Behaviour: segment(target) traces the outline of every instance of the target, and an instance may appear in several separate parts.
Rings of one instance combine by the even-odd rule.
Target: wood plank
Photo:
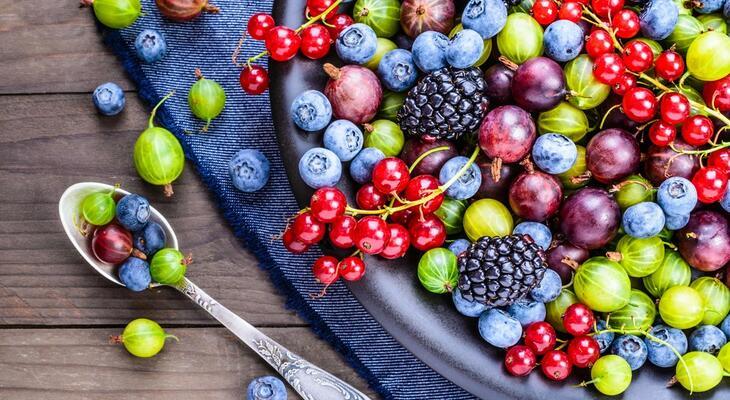
[[[91,269],[75,251],[64,234],[57,216],[57,202],[62,192],[73,183],[83,181],[120,182],[128,190],[145,195],[169,219],[177,234],[183,250],[192,252],[196,261],[189,269],[189,277],[221,302],[252,323],[272,326],[303,325],[302,321],[284,307],[284,298],[277,295],[266,273],[258,268],[256,259],[241,246],[215,206],[211,197],[190,164],[176,186],[176,195],[171,199],[165,199],[158,188],[143,183],[135,172],[131,156],[134,139],[145,125],[146,111],[135,95],[128,96],[127,109],[118,118],[102,118],[96,115],[88,95],[65,94],[46,96],[0,96],[0,181],[0,325],[62,325],[119,324],[143,314],[165,323],[188,324],[213,324],[213,320],[173,290],[165,288],[137,294],[111,284]]]
[[[122,67],[114,55],[105,48],[95,25],[92,12],[87,9],[78,9],[79,0],[22,0],[0,0],[0,71],[3,71],[3,79],[0,79],[0,93],[90,92],[99,84],[106,81],[115,81],[126,89],[132,89],[133,85],[126,77]]]
[[[109,344],[108,337],[119,333],[119,329],[0,329],[0,398],[7,400],[37,399],[49,396],[55,400],[76,399],[108,399],[127,400],[152,399],[156,400],[245,399],[245,388],[252,378],[276,373],[226,330],[217,328],[184,328],[167,330],[180,338],[179,342],[169,342],[159,355],[150,359],[133,358],[119,345]],[[321,367],[337,375],[372,397],[376,398],[363,380],[346,364],[344,360],[306,328],[267,328],[264,332]],[[299,398],[289,389],[290,399]]]

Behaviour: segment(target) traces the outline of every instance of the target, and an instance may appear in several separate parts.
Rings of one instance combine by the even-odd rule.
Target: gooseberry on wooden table
[[[121,335],[111,337],[112,343],[119,343],[123,344],[127,351],[136,357],[145,358],[153,357],[163,349],[166,339],[171,338],[178,340],[178,338],[165,332],[161,326],[154,321],[144,318],[140,318],[132,321],[126,326]]]

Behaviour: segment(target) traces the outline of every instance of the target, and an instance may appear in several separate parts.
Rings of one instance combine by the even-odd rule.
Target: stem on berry
[[[429,150],[420,155],[412,164],[409,169],[409,173],[410,171],[412,173],[419,163],[423,161],[428,156],[437,152],[449,150],[449,146],[441,146]],[[367,130],[367,125],[366,128]]]
[[[159,108],[164,102],[174,95],[175,91],[173,90],[160,100],[155,106],[152,110],[149,118],[148,125],[148,129],[154,127],[154,119]]]

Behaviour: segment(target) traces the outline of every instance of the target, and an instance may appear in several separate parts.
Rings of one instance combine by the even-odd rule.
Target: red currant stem
[[[608,116],[612,111],[616,109],[621,107],[621,104],[619,103],[609,108],[605,114],[604,115],[599,126],[599,129],[603,129],[603,127]]]
[[[409,172],[412,173],[419,163],[423,161],[428,156],[437,152],[444,151],[448,150],[450,148],[447,146],[441,146],[429,150],[420,155],[412,164],[409,169]]]
[[[556,347],[555,346],[555,350],[560,350],[567,346],[569,342],[567,341],[563,341],[561,344]]]
[[[591,384],[594,384],[602,379],[599,378],[598,378],[588,381],[582,381],[581,383],[571,386],[575,388],[586,387]]]
[[[710,143],[714,146],[717,146],[717,143],[720,137],[720,134],[722,131],[730,129],[730,126],[724,126],[717,130],[717,131],[714,138],[713,139]]]
[[[155,106],[152,110],[151,113],[148,124],[148,129],[154,127],[154,119],[159,108],[164,102],[174,95],[175,91],[173,90],[160,100]]]
[[[730,142],[723,142],[716,145],[712,148],[704,150],[683,150],[679,149],[671,142],[669,146],[677,153],[687,155],[693,155],[706,156],[706,155],[724,148],[730,147]]]

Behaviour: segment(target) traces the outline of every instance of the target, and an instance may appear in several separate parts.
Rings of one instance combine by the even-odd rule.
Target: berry
[[[153,256],[158,251],[164,248],[167,239],[166,234],[162,227],[157,222],[150,222],[141,230],[133,233],[134,247],[144,253],[149,257]]]
[[[597,29],[590,33],[590,34],[586,40],[585,47],[587,54],[592,58],[596,58],[603,54],[612,53],[614,48],[611,37],[604,29]]]
[[[665,122],[660,120],[652,123],[649,129],[648,134],[650,141],[655,145],[659,147],[663,147],[667,146],[672,143],[676,136],[676,130],[674,126]]]
[[[378,254],[385,248],[389,241],[390,237],[390,231],[385,221],[377,216],[366,216],[359,220],[354,230],[353,235],[356,247],[365,254]]]
[[[313,265],[312,271],[317,281],[325,285],[329,285],[335,282],[339,277],[338,261],[335,257],[329,256],[320,256]]]
[[[662,40],[668,37],[673,31],[678,22],[679,9],[673,1],[669,0],[655,0],[648,3],[639,17],[642,34],[649,39],[658,40]]]
[[[552,241],[552,234],[549,228],[544,224],[538,222],[528,221],[523,221],[515,226],[512,232],[513,235],[528,235],[533,242],[534,242],[544,250],[548,249]]]
[[[124,92],[117,84],[110,82],[101,85],[96,88],[93,93],[92,98],[94,104],[99,113],[106,116],[113,116],[119,114],[124,108],[126,102]]]
[[[562,318],[563,320],[563,326],[568,333],[575,336],[585,335],[592,331],[595,321],[593,313],[586,305],[579,303],[575,303],[567,308]]]
[[[305,252],[309,249],[309,245],[305,244],[300,241],[296,239],[292,228],[287,228],[284,233],[282,238],[283,244],[286,250],[293,254],[300,254]]]
[[[298,166],[300,176],[307,185],[315,189],[322,187],[335,187],[340,178],[342,171],[341,160],[331,151],[324,148],[315,147],[307,151],[300,160]]]
[[[361,150],[364,143],[364,136],[361,130],[354,124],[347,120],[341,119],[333,122],[326,128],[323,139],[324,146],[336,154],[339,159],[344,162],[352,160]]]
[[[150,214],[149,207],[150,209],[149,201],[145,198],[136,194],[130,194],[125,196],[117,203],[116,212],[116,217],[118,221],[122,226],[130,231],[135,232],[144,228],[149,219]]]
[[[295,217],[292,224],[292,229],[296,240],[307,245],[311,245],[317,243],[323,239],[327,227],[322,222],[318,221],[310,211],[308,211],[300,214]]]
[[[387,194],[398,193],[404,190],[408,183],[410,178],[408,167],[400,158],[390,157],[382,160],[375,165],[373,169],[372,178],[373,185],[381,192]]]
[[[448,249],[454,253],[457,257],[463,253],[468,249],[471,244],[470,240],[464,239],[455,239],[448,247]]]
[[[145,29],[138,34],[134,44],[136,53],[139,59],[147,63],[152,63],[161,60],[165,55],[167,51],[166,41],[163,35],[158,31],[151,29]]]
[[[265,39],[265,44],[271,58],[276,61],[287,61],[293,58],[297,53],[300,47],[301,42],[301,38],[293,29],[283,26],[277,26],[270,29],[267,33]]]
[[[344,215],[335,219],[330,226],[330,228],[328,236],[332,244],[336,247],[344,249],[350,248],[354,246],[354,236],[353,238],[354,231],[357,221],[354,217],[348,215]]]
[[[385,88],[395,92],[405,92],[414,86],[418,77],[418,71],[411,52],[403,49],[394,49],[386,53],[378,63],[377,74]],[[481,37],[479,39],[481,44]]]
[[[309,13],[309,17],[315,17],[320,15],[323,13],[334,4],[334,0],[307,0],[306,4],[306,8]]]
[[[722,347],[727,343],[727,339],[722,330],[715,326],[711,325],[704,325],[699,327],[694,331],[692,333],[689,338],[689,351],[700,351],[709,353],[715,355],[719,352]]]
[[[492,345],[499,348],[508,348],[518,343],[522,334],[522,328],[519,322],[505,312],[497,308],[493,308],[481,314],[479,318],[478,325],[479,332],[483,339]]]
[[[615,339],[611,347],[611,353],[619,356],[625,359],[628,363],[632,371],[639,369],[645,362],[647,358],[647,347],[642,339],[633,335],[621,335]]]
[[[151,281],[151,277],[148,263],[136,257],[128,257],[119,268],[118,272],[119,278],[123,285],[132,291],[139,292],[149,288]]]
[[[637,86],[637,81],[634,75],[624,73],[617,81],[616,81],[612,87],[613,92],[619,96],[623,96],[628,90],[633,88]]]
[[[409,201],[417,201],[430,195],[439,188],[439,181],[431,175],[419,175],[410,180],[405,190],[405,199]],[[431,200],[418,206],[424,214],[429,214],[435,212],[440,207],[444,199],[444,194],[439,194]]]
[[[446,189],[446,195],[457,200],[465,200],[474,196],[478,191],[481,186],[482,178],[481,171],[477,165],[472,163],[469,168]],[[452,179],[468,162],[468,158],[463,156],[458,156],[450,159],[443,165],[439,173],[439,184],[444,185]]]
[[[657,191],[657,202],[666,214],[679,215],[688,215],[696,206],[698,199],[697,192],[694,185],[688,180],[682,177],[671,177],[662,182]]]
[[[609,332],[597,333],[607,328],[606,320],[598,320],[595,329],[596,334],[593,335],[593,339],[598,343],[600,350],[601,355],[606,352],[609,348],[614,340],[615,336],[615,332]]]
[[[624,4],[624,0],[591,0],[591,6],[594,12],[600,17],[606,18],[613,19],[616,14],[623,8]]]
[[[638,15],[633,11],[629,9],[620,9],[612,19],[612,26],[616,31],[615,35],[620,38],[626,39],[631,38],[637,35],[640,29],[640,21]]]
[[[444,242],[446,238],[446,231],[442,221],[436,216],[432,214],[425,215],[422,219],[419,214],[414,214],[410,219],[408,225],[408,229],[413,247],[419,250],[424,251],[441,246]]]
[[[327,24],[326,24],[330,34],[330,38],[333,40],[337,39],[342,31],[354,23],[354,21],[352,17],[346,14],[329,14],[326,19]]]
[[[458,288],[452,291],[452,300],[457,311],[463,315],[469,317],[474,318],[478,318],[482,313],[489,308],[485,305],[476,301],[469,301],[463,298]]]
[[[571,340],[568,346],[567,352],[570,362],[575,366],[581,368],[589,368],[597,361],[600,355],[600,348],[596,340],[589,336],[583,335]]]
[[[257,40],[264,40],[269,30],[275,26],[274,18],[269,14],[263,13],[257,13],[252,15],[248,22],[247,29],[248,34],[253,38]]]
[[[685,70],[685,64],[681,55],[673,50],[665,50],[655,59],[655,72],[657,76],[671,82],[681,77]]]
[[[726,173],[730,174],[730,148],[724,148],[710,153],[707,159],[707,165],[720,169]]]
[[[360,209],[369,210],[374,210],[378,209],[384,205],[386,201],[386,196],[375,188],[373,184],[368,183],[360,187],[356,193],[356,203]]]
[[[369,61],[375,55],[377,48],[377,37],[375,32],[369,26],[362,23],[357,23],[349,26],[341,31],[335,43],[335,47],[338,55],[345,63],[352,64],[363,64]]]
[[[627,235],[636,238],[648,238],[659,234],[665,225],[665,218],[663,210],[655,203],[650,201],[646,201],[631,206],[625,210],[622,220],[622,225]]]
[[[570,360],[565,352],[557,350],[549,350],[543,357],[541,364],[541,369],[545,376],[551,380],[556,381],[563,381],[572,373],[572,365]]]
[[[546,314],[546,308],[544,303],[530,300],[525,298],[516,301],[507,308],[507,312],[513,317],[519,321],[523,328],[523,329],[537,322],[544,321]]]
[[[320,24],[313,24],[304,29],[301,33],[301,51],[303,55],[311,59],[319,59],[327,55],[329,52],[332,40],[329,32],[327,28]]]
[[[663,94],[660,103],[660,116],[663,122],[674,125],[684,122],[690,115],[690,104],[688,99],[684,95],[674,92]]]
[[[381,160],[385,158],[384,153],[379,149],[372,147],[368,147],[361,150],[353,159],[349,168],[350,174],[355,181],[360,184],[364,184],[371,181],[372,177],[372,171],[375,165]]]
[[[387,244],[379,255],[384,258],[389,259],[396,259],[404,256],[410,246],[410,235],[407,229],[403,225],[395,223],[397,224],[389,224],[388,228],[390,232],[390,238]]]
[[[567,1],[562,3],[558,13],[559,19],[564,20],[568,20],[576,23],[580,22],[582,14],[582,7],[580,3],[575,1]]]
[[[510,374],[514,376],[526,376],[537,366],[537,360],[535,354],[531,349],[523,345],[517,345],[512,347],[507,351],[504,362],[505,367]]]
[[[358,281],[364,276],[365,272],[365,264],[362,258],[356,257],[347,257],[338,263],[339,274],[344,280],[351,281]]]
[[[257,65],[251,65],[242,69],[239,78],[240,85],[245,92],[251,95],[257,95],[261,94],[267,90],[269,86],[269,78],[268,73],[265,68]]]
[[[470,29],[463,29],[456,34],[451,40],[446,50],[446,60],[453,68],[464,69],[470,67],[479,61],[484,49],[484,41],[479,33]]]
[[[325,187],[317,190],[312,196],[310,200],[310,209],[314,217],[321,222],[328,223],[334,222],[339,217],[344,215],[347,204],[347,200],[344,194],[337,188]]]
[[[675,366],[680,361],[678,357],[670,347],[652,340],[648,338],[644,338],[644,342],[647,348],[647,358],[650,363],[659,367],[666,368]],[[656,325],[650,329],[650,334],[658,339],[668,343],[682,355],[686,353],[688,346],[687,338],[683,331],[678,329],[669,327],[662,325]]]
[[[718,168],[709,166],[699,169],[692,178],[692,183],[696,188],[699,201],[707,204],[715,202],[721,199],[725,192],[728,181],[728,175]]]
[[[270,376],[264,376],[253,379],[249,384],[247,388],[247,396],[246,400],[259,400],[263,399],[270,400],[287,400],[287,391],[283,382],[276,377]]]
[[[560,275],[555,271],[551,269],[547,269],[545,272],[543,277],[540,282],[530,293],[530,297],[537,301],[547,303],[554,300],[559,296],[562,289],[562,283]]]
[[[446,52],[449,45],[449,38],[442,33],[435,31],[426,31],[416,37],[411,49],[414,61],[418,68],[427,73],[433,72],[447,66]]]
[[[495,36],[502,30],[506,23],[508,11],[505,2],[498,0],[486,0],[482,1],[469,1],[464,9],[462,16],[463,27],[467,29],[472,29],[480,33],[483,39],[489,39]],[[413,4],[419,4],[416,2],[410,2]]]
[[[533,18],[542,26],[546,26],[550,24],[556,20],[558,16],[558,7],[554,0],[537,0],[533,5],[531,10]]]
[[[628,70],[639,73],[646,71],[652,66],[654,57],[651,47],[642,40],[631,40],[624,48],[622,59],[625,66]]]
[[[554,348],[557,340],[555,330],[548,322],[540,321],[541,322],[536,322],[528,326],[525,330],[525,345],[528,347],[538,355],[542,355]]]
[[[230,160],[228,166],[229,174],[232,184],[239,190],[243,192],[256,192],[265,186],[268,181],[270,172],[270,164],[268,160],[260,151],[253,149],[244,149],[237,152]]]
[[[714,132],[714,128],[711,120],[707,117],[700,115],[695,115],[686,119],[682,125],[681,134],[684,141],[693,146],[701,146],[709,142]]]
[[[611,85],[615,84],[625,72],[625,67],[621,58],[618,54],[612,53],[605,53],[596,57],[594,64],[593,71],[595,78],[604,84]]]
[[[563,135],[555,133],[548,133],[538,137],[535,142],[532,149],[532,158],[534,162],[541,170],[554,175],[563,173],[571,169],[575,163],[578,155],[575,143],[569,138]]]
[[[653,93],[648,89],[641,87],[637,87],[627,91],[622,100],[622,109],[628,118],[639,123],[647,122],[653,118],[656,112],[657,106],[657,100]]]
[[[550,24],[544,32],[543,40],[545,55],[559,62],[566,62],[571,60],[579,55],[583,47],[585,34],[582,29],[578,24],[568,20],[559,20]]]
[[[725,113],[730,112],[730,75],[729,75],[719,80],[705,83],[703,87],[703,97],[706,103],[706,104],[718,109],[721,112]],[[728,9],[730,15],[730,5],[725,7]]]
[[[290,108],[290,112],[292,119],[298,127],[306,131],[311,132],[318,131],[325,128],[330,122],[332,117],[332,107],[328,99],[323,93],[316,90],[307,90],[296,97]]]

